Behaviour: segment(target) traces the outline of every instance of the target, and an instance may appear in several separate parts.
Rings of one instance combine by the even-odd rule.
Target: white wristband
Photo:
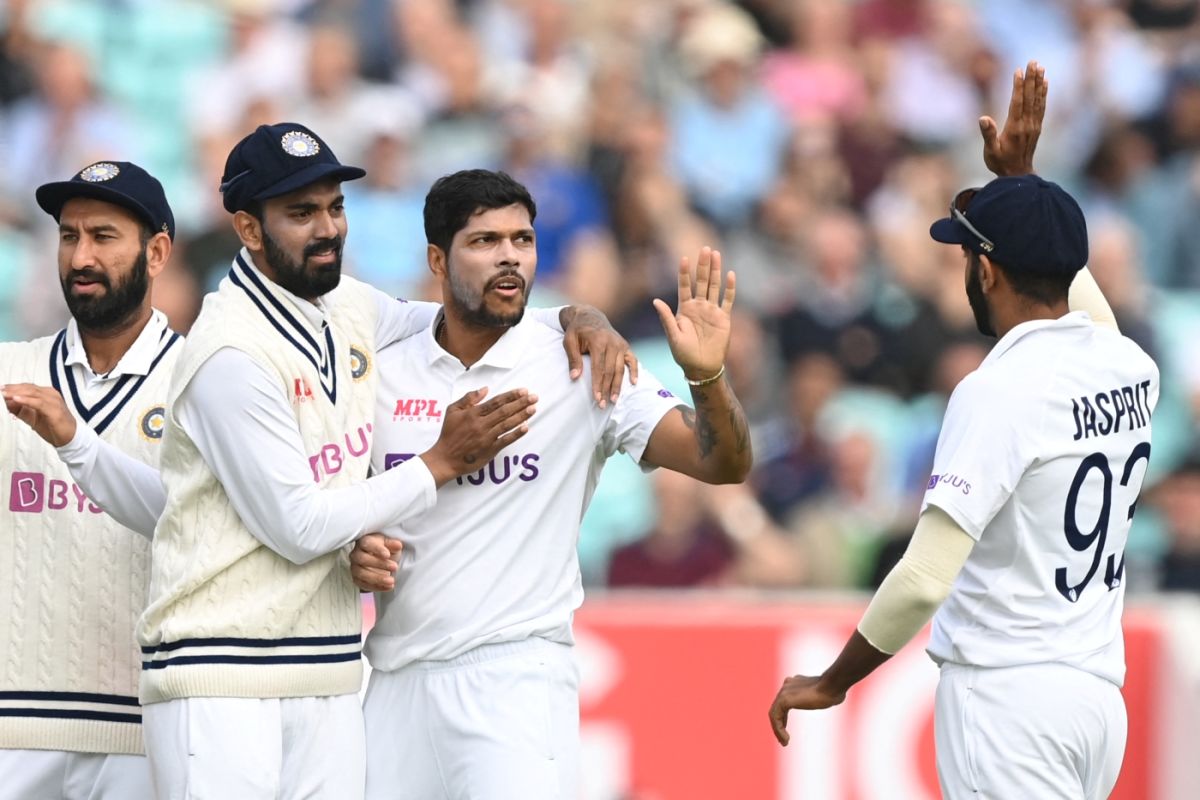
[[[725,367],[723,364],[719,371],[713,376],[699,380],[692,380],[685,377],[685,379],[689,386],[696,387],[700,387],[712,384],[719,380],[723,375],[725,371]]]

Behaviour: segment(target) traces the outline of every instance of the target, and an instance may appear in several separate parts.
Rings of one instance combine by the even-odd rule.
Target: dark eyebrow
[[[100,233],[121,233],[116,226],[109,223],[102,223],[94,225],[84,225],[86,231],[93,234]],[[60,233],[78,233],[78,229],[73,225],[66,223],[60,223],[59,228]]]
[[[302,200],[294,203],[288,204],[285,208],[290,211],[313,211],[318,210],[321,206],[318,202]],[[330,206],[344,204],[344,195],[340,194],[331,201]]]
[[[469,236],[473,238],[479,236],[491,236],[496,237],[508,235],[516,236],[529,235],[534,235],[534,229],[530,228],[522,228],[515,230],[508,234],[502,231],[496,230],[479,230],[471,232]]]

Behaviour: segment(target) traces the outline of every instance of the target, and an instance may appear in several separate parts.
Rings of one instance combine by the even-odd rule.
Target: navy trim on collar
[[[337,384],[335,346],[331,330],[327,324],[324,328],[325,347],[324,352],[304,324],[289,311],[246,263],[239,252],[229,274],[230,281],[241,289],[282,337],[293,345],[314,367],[317,371],[322,389],[331,402],[336,404]],[[260,299],[259,294],[265,297],[271,308]],[[250,291],[250,283],[259,291]],[[296,335],[305,342],[298,341]]]
[[[174,344],[182,337],[166,327],[160,337],[158,353],[145,374],[140,376],[124,375],[92,406],[87,406],[81,398],[72,368],[67,363],[66,329],[64,328],[56,338],[50,354],[50,375],[53,386],[75,410],[78,416],[98,434],[103,433],[129,401],[138,391]],[[97,423],[92,420],[113,400],[117,401],[114,408]],[[69,392],[63,392],[64,377]]]

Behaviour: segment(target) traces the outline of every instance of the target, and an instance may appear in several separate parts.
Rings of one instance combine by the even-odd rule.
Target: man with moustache
[[[428,267],[442,285],[443,313],[420,334],[379,351],[381,381],[372,469],[384,475],[406,468],[437,436],[438,427],[417,402],[442,404],[479,386],[527,387],[539,397],[539,411],[528,435],[438,490],[438,504],[389,526],[386,534],[363,537],[352,556],[359,587],[378,590],[378,619],[365,648],[373,669],[365,702],[368,755],[367,795],[371,798],[568,800],[576,797],[578,757],[578,674],[574,662],[571,620],[583,597],[576,547],[579,526],[606,459],[619,449],[647,469],[663,466],[710,483],[742,481],[752,461],[747,421],[724,375],[735,281],[729,273],[722,302],[720,254],[705,248],[696,265],[695,290],[687,258],[680,265],[678,314],[655,300],[674,357],[688,379],[695,408],[689,408],[646,373],[612,405],[595,405],[584,388],[566,380],[564,356],[552,333],[523,313],[537,267],[534,202],[525,187],[503,173],[469,169],[437,180],[425,198]]]
[[[161,488],[153,487],[155,472],[99,445],[86,456],[92,471],[121,476],[98,498],[120,516],[144,507],[152,519],[162,511],[155,534],[150,604],[138,627],[143,653],[141,698],[146,707],[147,746],[159,796],[295,797],[315,794],[354,798],[363,792],[362,717],[356,694],[361,683],[360,608],[342,549],[363,534],[429,506],[436,486],[461,474],[524,434],[534,398],[520,389],[485,400],[486,386],[428,412],[443,422],[437,442],[404,470],[366,480],[375,394],[374,347],[405,335],[433,318],[437,305],[401,303],[340,274],[341,245],[347,229],[339,182],[363,176],[362,170],[340,164],[324,142],[303,126],[285,123],[259,127],[229,154],[222,189],[243,247],[218,291],[207,298],[175,371],[168,408]],[[579,334],[584,351],[611,342],[615,333]],[[561,337],[557,310],[536,313]],[[621,348],[610,348],[609,361],[622,362]]]
[[[75,461],[85,440],[101,440],[148,464],[158,465],[169,376],[183,345],[163,314],[151,306],[151,286],[170,258],[175,220],[160,183],[139,166],[121,160],[91,164],[69,180],[43,185],[35,192],[39,205],[58,222],[58,270],[71,320],[58,334],[29,342],[0,343],[0,379],[9,410],[50,433],[23,399],[37,390],[30,384],[53,385],[66,399],[60,433],[50,440],[59,453],[11,415],[0,417],[0,603],[0,798],[144,798],[152,794],[137,693],[141,662],[134,636],[134,625],[145,604],[150,562],[150,541],[101,511],[72,479],[60,458]]]
[[[897,652],[933,617],[929,654],[941,669],[935,704],[937,764],[943,795],[948,798],[1068,797],[1106,799],[1115,785],[1124,754],[1127,720],[1120,690],[1125,674],[1122,630],[1124,548],[1150,454],[1150,417],[1159,395],[1159,372],[1153,361],[1110,322],[1100,323],[1079,309],[1093,305],[1110,314],[1085,269],[1088,251],[1086,223],[1077,202],[1057,185],[1032,174],[1032,156],[1045,107],[1044,73],[1032,63],[1022,79],[1018,72],[1008,122],[1029,125],[1033,135],[1013,160],[999,157],[994,125],[983,125],[987,165],[1000,176],[981,188],[961,191],[930,231],[932,238],[964,249],[966,295],[981,333],[999,340],[979,369],[960,382],[949,400],[917,529],[902,560],[884,581],[841,654],[822,675],[787,677],[769,712],[779,742],[786,746],[789,709],[823,709],[843,702],[848,690]]]

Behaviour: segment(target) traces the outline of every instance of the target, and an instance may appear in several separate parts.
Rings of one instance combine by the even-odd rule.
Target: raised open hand
[[[1033,174],[1033,158],[1045,115],[1048,87],[1044,68],[1031,59],[1024,71],[1015,70],[1008,114],[1002,131],[990,115],[978,119],[983,141],[983,153],[985,164],[990,171],[1000,177]]]
[[[705,380],[717,374],[723,367],[730,341],[732,311],[736,286],[735,274],[731,271],[725,275],[723,300],[721,296],[722,273],[720,252],[704,246],[697,260],[694,289],[689,261],[686,256],[680,260],[678,290],[678,306],[674,315],[664,301],[656,299],[652,302],[659,315],[673,356],[689,380]]]

